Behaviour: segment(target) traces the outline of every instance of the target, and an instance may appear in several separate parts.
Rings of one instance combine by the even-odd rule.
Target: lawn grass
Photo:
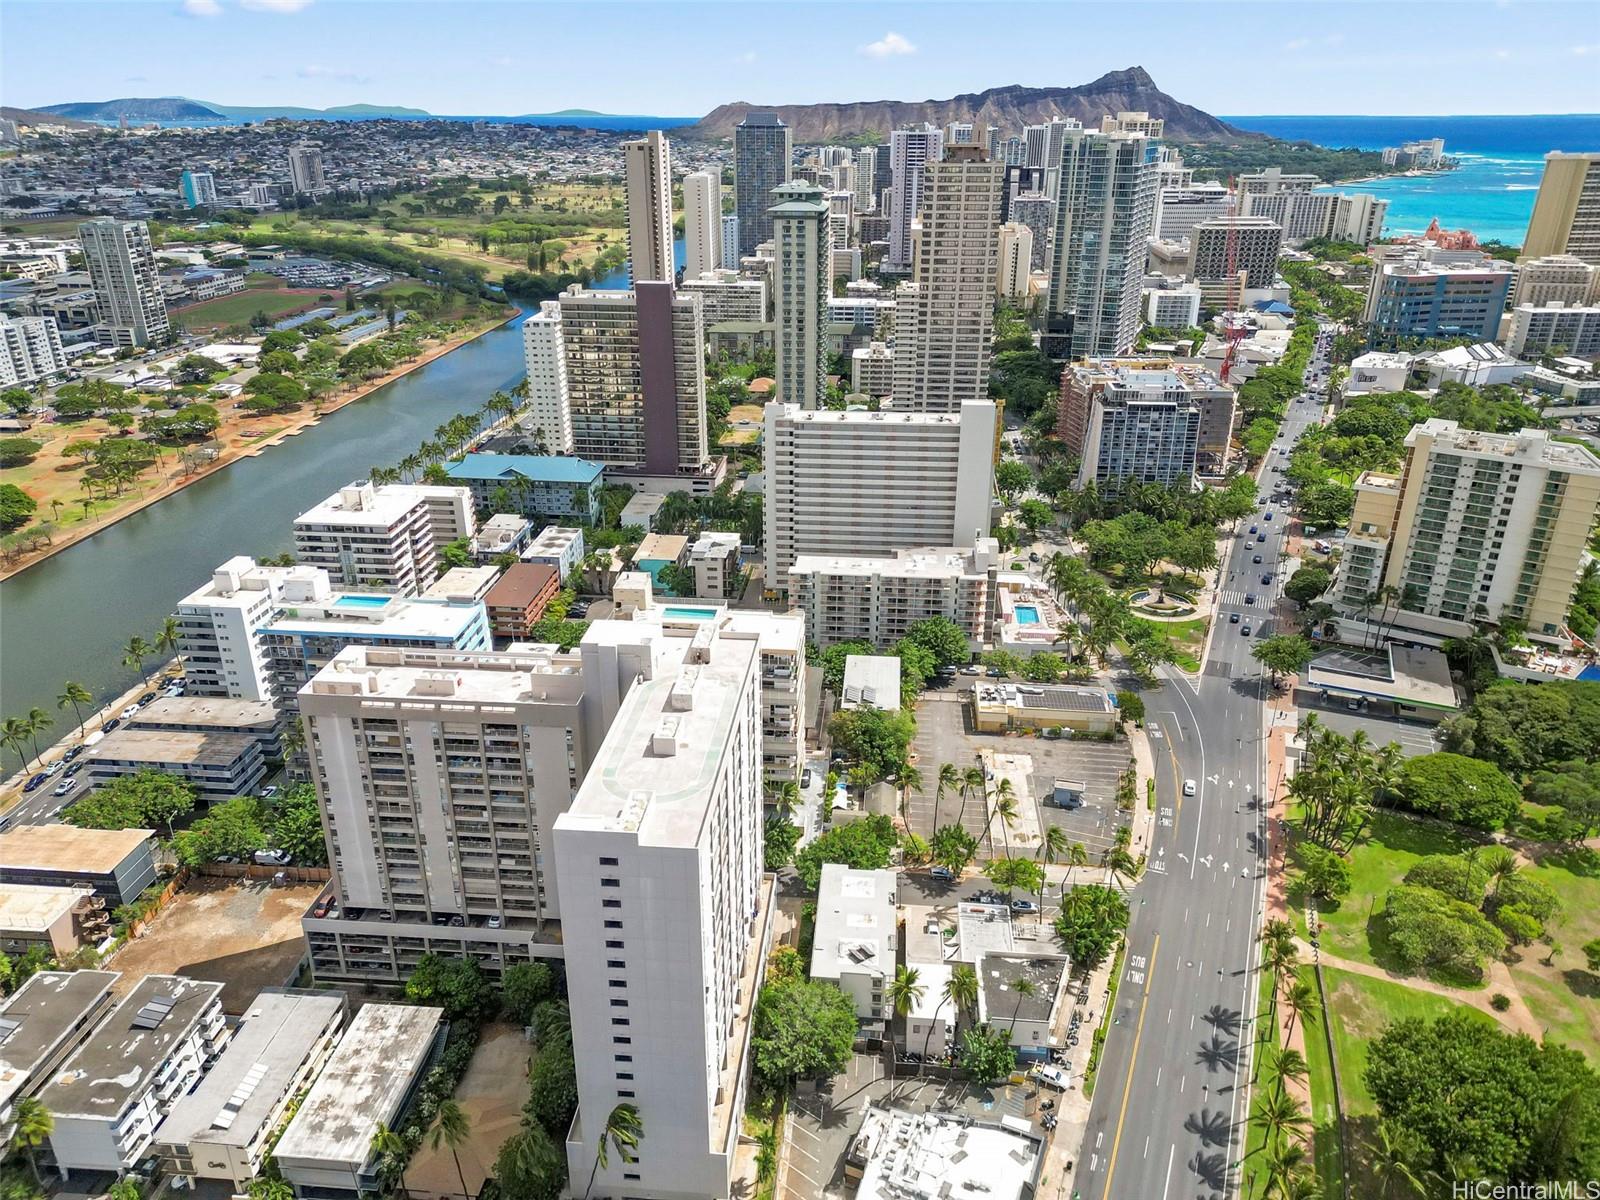
[[[1091,1050],[1084,1077],[1083,1094],[1086,1098],[1092,1098],[1104,1045],[1112,1020],[1126,949],[1126,939],[1117,948],[1109,979],[1110,994],[1107,998],[1105,1010],[1092,1038]]]
[[[317,293],[306,291],[294,292],[264,289],[253,289],[172,311],[172,317],[191,330],[207,327],[225,327],[245,324],[258,312],[264,312],[272,319],[318,306]]]
[[[1481,843],[1477,836],[1441,823],[1424,821],[1390,810],[1375,811],[1364,839],[1349,855],[1352,877],[1350,895],[1341,903],[1324,902],[1320,910],[1321,944],[1327,952],[1339,957],[1392,969],[1400,969],[1388,945],[1381,914],[1388,890],[1400,883],[1411,866],[1425,855],[1459,853]],[[1301,913],[1301,932],[1305,932]]]
[[[1262,1061],[1261,1069],[1251,1089],[1251,1109],[1256,1099],[1267,1087],[1275,1086],[1277,1077],[1268,1060],[1261,1059],[1270,1047],[1264,1036],[1266,1026],[1270,1024],[1271,1045],[1277,1045],[1281,1027],[1267,1015],[1273,977],[1266,969],[1259,972],[1255,1014],[1258,1019],[1246,1027],[1255,1042],[1252,1052],[1251,1069],[1255,1070],[1255,1062]],[[1247,1111],[1243,1166],[1240,1183],[1243,1195],[1256,1195],[1265,1188],[1264,1156],[1265,1130],[1250,1119]]]
[[[1313,1126],[1313,1152],[1316,1169],[1325,1186],[1325,1195],[1336,1196],[1340,1194],[1343,1175],[1343,1157],[1340,1152],[1338,1114],[1333,1083],[1333,1065],[1321,1021],[1306,1032],[1304,1038],[1304,1054],[1307,1064]],[[1300,969],[1298,977],[1314,984],[1315,980],[1314,968],[1306,966]]]
[[[1548,1039],[1564,1043],[1585,1053],[1591,1060],[1600,1063],[1600,976],[1588,971],[1581,946],[1600,935],[1600,864],[1579,851],[1568,850],[1543,856],[1538,865],[1524,868],[1527,876],[1552,888],[1563,908],[1548,926],[1556,941],[1555,953],[1538,944],[1519,950],[1510,967],[1514,981]]]

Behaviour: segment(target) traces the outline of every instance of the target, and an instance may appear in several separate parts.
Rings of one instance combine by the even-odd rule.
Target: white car
[[[292,857],[288,852],[278,849],[264,849],[256,852],[253,857],[256,863],[262,865],[285,866],[292,864]]]
[[[1195,780],[1191,779],[1186,779],[1183,784],[1182,790],[1184,797],[1194,797],[1197,793],[1197,785]]]

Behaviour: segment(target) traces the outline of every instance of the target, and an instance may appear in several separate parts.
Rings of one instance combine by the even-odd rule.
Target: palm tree
[[[154,649],[159,654],[170,654],[176,657],[181,638],[179,623],[174,616],[165,618],[154,639]],[[182,670],[182,659],[177,659],[178,667]]]
[[[403,1136],[380,1121],[375,1124],[374,1132],[369,1140],[369,1154],[381,1160],[378,1174],[387,1177],[396,1172],[401,1186],[405,1190],[405,1171],[408,1164],[408,1149]]]
[[[1282,1002],[1289,1014],[1284,1035],[1285,1045],[1289,1041],[1295,1021],[1297,1017],[1307,1026],[1314,1024],[1320,1011],[1320,1005],[1314,985],[1309,981],[1297,978],[1284,993]]]
[[[888,986],[886,994],[896,1015],[902,1018],[906,1017],[913,1007],[921,1001],[926,991],[926,987],[920,983],[920,973],[918,969],[901,965],[897,967],[895,976]]]
[[[1003,844],[1005,856],[1009,858],[1009,829],[1016,821],[1020,815],[1016,800],[1013,795],[997,791],[993,809],[993,815],[999,817],[1002,823]],[[1002,785],[1009,785],[1009,780],[1001,780]],[[992,834],[991,836],[991,852],[992,850]]]
[[[1051,824],[1046,827],[1040,845],[1040,850],[1046,866],[1054,864],[1068,853],[1069,844],[1066,833],[1057,825]],[[1041,871],[1039,877],[1039,902],[1041,922],[1043,918],[1043,901],[1046,882],[1046,873]]]
[[[1424,1183],[1412,1166],[1418,1148],[1409,1138],[1399,1133],[1388,1122],[1380,1122],[1375,1129],[1376,1136],[1367,1141],[1370,1168],[1382,1185],[1380,1195],[1382,1200],[1386,1200],[1397,1185],[1402,1193],[1422,1198],[1428,1193]]]
[[[602,1129],[597,1143],[596,1158],[585,1194],[586,1200],[592,1190],[598,1170],[609,1165],[609,1147],[614,1148],[624,1162],[630,1161],[630,1155],[644,1138],[644,1129],[638,1106],[623,1102],[612,1109]]]
[[[787,819],[798,805],[800,801],[800,789],[798,783],[794,780],[786,780],[769,790],[769,795],[776,809]]]
[[[27,751],[28,747],[27,742],[29,731],[26,718],[8,717],[0,728],[0,744],[15,751],[18,755],[23,768],[27,770],[30,760]]]
[[[1008,778],[1000,778],[992,793],[985,791],[986,810],[985,835],[989,843],[989,849],[992,856],[992,828],[995,816],[1000,816],[1004,827],[1015,821],[1019,814],[1015,802],[1015,789]],[[1002,813],[1002,804],[1009,799],[1011,816],[1008,820]],[[1009,857],[1008,845],[1005,856]]]
[[[44,1183],[37,1161],[37,1150],[50,1136],[53,1130],[53,1116],[37,1098],[29,1097],[17,1101],[12,1113],[13,1131],[9,1145],[12,1150],[21,1152],[26,1156],[37,1183],[43,1189]]]
[[[1017,980],[1013,985],[1013,989],[1017,997],[1009,1027],[1008,1036],[1014,1041],[1015,1025],[1023,1002],[1036,994],[1036,987],[1030,979],[1024,977]]]
[[[73,709],[78,722],[80,736],[83,731],[84,722],[79,704],[92,703],[94,697],[82,684],[69,680],[64,685],[63,691],[57,698],[58,708],[65,708],[70,704]]]
[[[1278,1079],[1280,1091],[1286,1091],[1287,1084],[1291,1079],[1298,1082],[1306,1080],[1308,1074],[1308,1064],[1300,1051],[1289,1047],[1283,1047],[1272,1051],[1272,1069]]]
[[[940,765],[938,774],[932,825],[931,830],[938,830],[938,815],[939,805],[946,790],[959,787],[961,783],[961,772],[955,764],[946,762]]]
[[[909,829],[908,805],[910,792],[914,791],[920,794],[924,792],[924,782],[921,772],[915,767],[908,764],[900,764],[890,776],[890,782],[894,784],[900,792],[902,818]]]
[[[148,674],[144,666],[144,661],[151,653],[151,646],[139,635],[134,635],[124,648],[124,654],[121,665],[135,667],[140,670],[144,680],[148,683]]]
[[[1091,859],[1087,848],[1082,842],[1073,842],[1068,848],[1066,861],[1069,867],[1080,867],[1087,866]]]
[[[1286,1195],[1295,1178],[1302,1175],[1305,1169],[1307,1156],[1304,1147],[1297,1141],[1290,1141],[1285,1144],[1274,1145],[1267,1150],[1265,1195],[1271,1197],[1275,1195],[1281,1199]]]
[[[37,743],[38,734],[48,729],[54,724],[54,720],[47,711],[40,707],[36,706],[29,710],[26,719],[28,736],[33,746],[35,758],[40,760],[41,756]]]
[[[1265,1093],[1258,1101],[1253,1116],[1254,1122],[1263,1128],[1265,1136],[1262,1148],[1270,1158],[1285,1133],[1302,1133],[1311,1129],[1311,1120],[1298,1100],[1278,1092]]]
[[[963,826],[964,818],[964,812],[969,792],[974,791],[983,795],[987,782],[987,778],[982,767],[978,766],[973,766],[965,769],[962,774],[961,781],[961,804],[958,814],[957,826]]]
[[[979,995],[979,985],[975,968],[967,963],[953,967],[950,979],[947,985],[950,997],[956,1008],[958,1026],[961,1014],[974,1014],[977,1010]]]
[[[437,1110],[435,1123],[430,1134],[430,1147],[437,1153],[443,1144],[449,1147],[456,1166],[464,1200],[471,1200],[459,1158],[458,1147],[470,1139],[470,1121],[461,1106],[453,1098],[441,1101]]]

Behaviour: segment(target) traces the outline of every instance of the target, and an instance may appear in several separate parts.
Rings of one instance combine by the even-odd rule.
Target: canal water
[[[205,582],[216,565],[236,554],[269,555],[291,549],[293,518],[346,483],[365,476],[371,466],[395,464],[453,415],[477,408],[492,391],[512,387],[524,372],[519,317],[326,417],[320,423],[253,458],[242,459],[0,584],[0,717],[25,715],[34,705],[55,714],[60,729],[71,723],[72,712],[60,712],[55,701],[67,679],[82,683],[101,701],[118,694],[139,679],[136,669],[121,666],[122,648],[135,633],[150,641],[179,599]]]

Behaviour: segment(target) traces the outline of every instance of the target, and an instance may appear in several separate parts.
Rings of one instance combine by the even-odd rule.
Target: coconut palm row
[[[524,379],[509,391],[497,390],[474,412],[457,414],[436,428],[432,438],[420,444],[417,450],[392,466],[376,465],[368,469],[369,480],[376,485],[422,480],[431,483],[447,483],[443,464],[461,453],[488,428],[501,420],[511,418],[527,401],[528,383]]]
[[[1303,1054],[1289,1045],[1297,1021],[1306,1031],[1316,1024],[1321,1012],[1315,985],[1299,976],[1299,953],[1292,924],[1277,917],[1266,922],[1258,936],[1262,949],[1262,968],[1272,976],[1267,1006],[1259,1016],[1257,1050],[1252,1082],[1259,1078],[1263,1064],[1270,1064],[1275,1082],[1257,1097],[1249,1121],[1263,1133],[1262,1143],[1245,1156],[1264,1155],[1262,1197],[1278,1200],[1311,1200],[1322,1195],[1306,1142],[1312,1132],[1312,1121],[1301,1101],[1288,1093],[1289,1082],[1304,1082],[1309,1071]],[[1281,1046],[1276,1036],[1280,1011],[1286,1013]],[[1250,1177],[1247,1200],[1254,1191],[1258,1176]]]
[[[15,752],[24,770],[43,761],[38,736],[55,726],[55,719],[45,708],[34,706],[24,717],[7,717],[0,725],[0,746]],[[122,665],[139,669],[143,680],[148,683],[149,672],[145,665],[147,660],[175,653],[181,640],[177,618],[167,617],[154,638],[148,641],[141,635],[134,635],[123,648]],[[79,734],[84,733],[85,721],[84,706],[93,704],[96,698],[81,682],[67,680],[57,698],[57,709],[72,709]]]

